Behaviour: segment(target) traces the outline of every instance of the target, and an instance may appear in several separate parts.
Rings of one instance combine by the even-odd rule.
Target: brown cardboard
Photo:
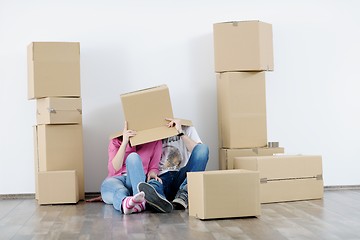
[[[125,120],[128,125],[128,129],[134,130],[137,132],[136,136],[130,138],[130,142],[132,146],[154,141],[173,136],[178,134],[175,128],[166,127],[168,122],[165,118],[174,118],[170,99],[169,88],[165,85],[155,87],[141,90],[124,94],[121,95],[122,106]],[[191,125],[191,121],[187,120],[182,120],[182,125]],[[110,136],[112,138],[119,136],[123,133],[119,132]]]
[[[201,172],[187,172],[189,200],[189,215],[201,219],[230,218],[236,217],[259,216],[261,212],[259,197],[259,173],[256,171],[241,170],[236,170],[209,171]]]
[[[37,135],[37,126],[33,126],[33,130],[34,146],[34,167],[35,185],[35,199],[39,200],[38,199],[38,177],[39,167],[38,158],[39,160],[38,153],[38,145],[37,140],[38,142]]]
[[[261,203],[269,203],[280,202],[295,201],[304,200],[319,199],[323,198],[323,180],[315,178],[299,178],[301,179],[276,180],[265,183],[260,184],[260,195]]]
[[[77,124],[75,125],[40,125],[36,126],[37,145],[38,165],[39,172],[46,171],[76,170],[78,178],[79,190],[79,197],[82,201],[85,197],[84,190],[84,173],[83,150],[82,125]]]
[[[239,71],[261,71],[266,70],[270,71],[274,70],[272,25],[261,21],[238,21],[236,22],[229,22],[217,23],[213,25],[214,43],[214,50],[215,70],[216,72]]]
[[[55,204],[76,203],[79,201],[79,197],[78,180],[75,170],[70,170],[66,171],[52,171],[38,172],[38,204]]]
[[[37,107],[37,124],[81,124],[82,120],[82,109],[81,98],[72,98],[50,97],[45,98],[36,99]]]
[[[80,44],[77,42],[34,42],[29,44],[28,49],[28,99],[32,99],[52,96],[63,97],[80,97]]]
[[[219,142],[220,148],[246,148],[265,147],[267,143],[266,106],[265,77],[265,72],[227,72],[225,73],[217,74],[217,93]]]
[[[219,162],[220,170],[233,169],[234,169],[234,158],[236,157],[257,156],[270,156],[275,154],[284,153],[284,148],[282,147],[272,148],[264,147],[262,148],[247,148],[241,149],[237,148],[231,149],[227,149],[223,148],[219,149]]]
[[[276,155],[272,156],[242,157],[234,157],[234,169],[245,169],[259,171],[261,180],[260,189],[260,195],[261,203],[277,202],[301,200],[318,199],[323,197],[322,161],[321,156],[313,155]]]

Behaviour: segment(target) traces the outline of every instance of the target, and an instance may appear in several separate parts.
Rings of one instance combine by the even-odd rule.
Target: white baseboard
[[[324,186],[324,191],[343,190],[360,190],[360,185],[336,185],[332,186]],[[33,199],[35,198],[35,194],[0,194],[0,199]],[[87,192],[89,193],[85,193],[85,199],[91,198],[95,197],[100,196],[100,193],[98,192]]]

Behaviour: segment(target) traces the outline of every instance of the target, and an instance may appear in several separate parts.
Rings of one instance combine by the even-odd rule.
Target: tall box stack
[[[284,152],[284,148],[267,148],[266,102],[265,77],[265,71],[273,71],[274,67],[273,60],[273,52],[272,25],[259,21],[238,21],[236,22],[229,22],[217,23],[213,25],[214,35],[214,50],[215,70],[217,77],[217,82],[219,149],[219,165],[222,170],[234,168],[233,163],[233,158],[243,156],[254,156],[271,155]]]
[[[32,42],[28,47],[28,99],[36,99],[36,115],[37,123],[34,127],[34,140],[35,190],[35,196],[39,204],[51,204],[74,203],[85,199],[84,182],[82,108],[80,89],[80,44],[77,42]]]
[[[300,155],[284,155],[284,148],[271,146],[267,139],[266,108],[265,71],[274,71],[272,25],[259,21],[241,21],[239,22],[231,22],[217,23],[213,25],[214,35],[215,71],[217,76],[219,147],[219,165],[221,170],[238,169],[256,171],[260,172],[260,203],[292,201],[322,198],[323,194],[322,165],[322,156]]]

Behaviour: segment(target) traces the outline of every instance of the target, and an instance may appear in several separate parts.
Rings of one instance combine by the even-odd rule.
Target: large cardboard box
[[[273,44],[272,25],[261,21],[237,21],[233,22],[229,22],[217,23],[213,25],[214,43],[215,72],[240,71],[261,71],[266,70],[271,71],[274,69],[273,52]]]
[[[187,174],[189,201],[189,215],[201,219],[230,218],[237,217],[258,216],[261,214],[261,210],[259,198],[259,174],[257,171],[239,170],[223,170],[221,171],[189,172]]]
[[[35,155],[37,158],[38,172],[49,171],[76,170],[78,179],[79,191],[79,197],[81,200],[85,200],[84,183],[84,171],[83,150],[82,125],[78,124],[74,125],[39,125],[35,126]],[[38,183],[41,180],[37,179]]]
[[[175,128],[166,127],[168,122],[165,118],[174,118],[172,108],[168,86],[164,85],[160,86],[154,87],[124,94],[121,95],[122,106],[125,120],[128,125],[128,129],[134,130],[137,132],[136,136],[130,138],[131,145],[134,146],[145,143],[177,135],[178,133]],[[188,120],[182,120],[182,124],[189,126],[193,124]],[[112,138],[119,136],[123,133],[121,131],[110,136]]]
[[[38,172],[38,204],[55,204],[76,203],[79,201],[79,197],[78,180],[75,170],[70,170],[66,171],[52,171]]]
[[[284,153],[284,148],[282,147],[277,147],[271,148],[267,147],[263,147],[261,148],[257,148],[233,149],[229,149],[223,148],[219,149],[219,162],[220,170],[233,169],[234,169],[234,158],[236,157],[257,156],[270,156],[275,154]]]
[[[64,97],[80,97],[80,44],[77,42],[34,42],[28,45],[28,99],[47,97],[51,96]]]
[[[322,156],[312,155],[276,155],[272,156],[242,157],[234,157],[234,169],[246,169],[260,172],[260,178],[261,182],[260,187],[260,199],[261,203],[279,202],[314,199],[319,199],[323,197],[322,159]]]
[[[227,72],[225,73],[217,74],[217,91],[219,135],[219,142],[220,148],[244,148],[265,147],[267,143],[266,106],[265,77],[265,72]]]
[[[82,109],[81,98],[72,98],[50,97],[45,98],[36,99],[37,107],[37,124],[81,124],[82,120]]]

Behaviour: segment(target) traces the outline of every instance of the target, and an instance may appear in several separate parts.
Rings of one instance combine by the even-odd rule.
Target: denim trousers
[[[171,202],[180,188],[180,190],[184,189],[187,190],[187,182],[186,173],[189,172],[205,171],[209,156],[209,150],[207,145],[203,144],[197,144],[194,148],[186,165],[178,171],[169,171],[159,176],[163,183],[161,183],[155,180],[150,180],[149,182],[156,190],[159,194],[166,197]]]
[[[103,201],[107,204],[112,204],[115,209],[121,211],[122,202],[125,197],[134,195],[134,194],[138,193],[137,187],[138,183],[145,181],[146,177],[143,169],[143,165],[142,160],[137,153],[130,153],[126,159],[125,163],[126,165],[127,174],[119,176],[107,177],[103,182],[100,190]]]

